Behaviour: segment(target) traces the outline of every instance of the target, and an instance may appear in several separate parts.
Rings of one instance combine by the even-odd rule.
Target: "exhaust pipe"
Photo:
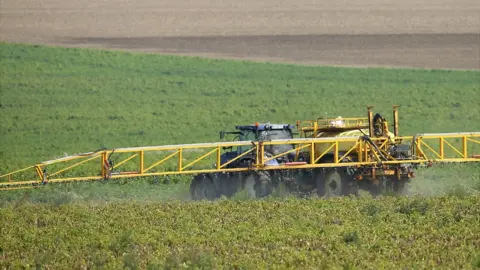
[[[373,137],[373,114],[372,110],[373,106],[369,106],[368,108],[367,106],[368,114],[369,130],[369,137]]]
[[[399,135],[399,120],[398,107],[401,107],[398,105],[393,105],[393,113],[394,129],[394,133],[395,137],[398,137]]]

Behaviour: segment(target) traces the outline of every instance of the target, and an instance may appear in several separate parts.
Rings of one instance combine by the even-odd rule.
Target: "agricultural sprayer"
[[[399,136],[398,106],[393,106],[393,125],[381,115],[372,113],[372,107],[368,107],[367,117],[355,118],[320,118],[315,120],[297,121],[296,125],[261,123],[237,126],[235,131],[220,131],[221,142],[106,149],[98,151],[64,157],[35,164],[31,166],[1,175],[0,190],[35,188],[63,182],[166,176],[187,174],[192,176],[190,192],[193,199],[214,199],[224,196],[229,197],[241,190],[246,190],[249,195],[255,197],[269,196],[280,185],[289,192],[300,194],[317,194],[321,197],[328,197],[355,194],[361,189],[366,190],[375,195],[385,191],[401,194],[406,192],[417,168],[449,163],[480,162],[480,132],[439,133],[435,134],[418,134],[411,136]],[[223,141],[232,135],[232,140]]]

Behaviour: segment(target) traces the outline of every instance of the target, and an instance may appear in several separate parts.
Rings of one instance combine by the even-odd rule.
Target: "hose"
[[[387,156],[386,158],[378,147],[370,138],[371,137],[366,136],[362,136],[359,138],[361,138],[366,142],[372,146],[379,154],[383,160],[384,161],[388,161]]]

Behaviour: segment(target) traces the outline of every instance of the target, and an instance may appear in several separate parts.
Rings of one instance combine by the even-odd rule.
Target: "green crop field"
[[[208,269],[216,268],[261,269],[425,269],[465,269],[480,267],[480,209],[479,204],[480,196],[467,197],[409,198],[373,198],[317,200],[287,199],[282,200],[198,202],[139,203],[103,204],[30,205],[20,204],[0,209],[0,216],[3,256],[2,265],[14,269],[41,266],[50,269],[68,268],[81,269],[105,268],[110,269]]]
[[[42,267],[53,269],[93,267],[106,268],[177,268],[226,266],[230,268],[393,268],[480,268],[480,197],[480,166],[463,164],[420,170],[412,185],[416,197],[338,198],[329,200],[297,199],[281,194],[259,201],[247,200],[240,194],[232,199],[215,202],[189,202],[188,177],[63,184],[35,190],[0,192],[0,268]],[[0,43],[0,174],[45,160],[103,148],[218,141],[218,130],[232,130],[235,125],[267,121],[294,124],[296,120],[313,119],[323,116],[365,116],[367,105],[374,105],[376,111],[391,119],[391,104],[400,105],[400,134],[405,135],[433,132],[480,131],[480,71],[464,71],[320,67],[218,60],[84,49],[73,49]]]
[[[284,122],[294,124],[296,120],[315,119],[321,116],[366,116],[366,107],[374,104],[376,110],[391,119],[391,105],[400,104],[400,132],[404,135],[428,132],[480,131],[478,98],[480,98],[480,71],[451,71],[429,70],[330,68],[199,59],[82,49],[69,49],[5,44],[1,46],[0,83],[1,95],[0,112],[1,142],[0,149],[1,169],[9,169],[62,155],[95,150],[102,147],[116,147],[218,141],[218,130],[233,129],[236,124],[248,124],[258,121]]]

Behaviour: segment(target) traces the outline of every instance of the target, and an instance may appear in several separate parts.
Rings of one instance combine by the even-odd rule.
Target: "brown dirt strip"
[[[65,40],[59,44],[75,45],[83,44],[83,46],[116,49],[122,49],[188,55],[210,56],[227,58],[310,64],[361,66],[388,66],[426,68],[480,69],[480,35],[470,34],[402,34],[400,35],[302,35],[294,36],[288,35],[266,36],[210,36],[180,37],[86,38],[74,38]]]
[[[371,0],[360,1],[348,0],[335,2],[323,0],[267,0],[263,1],[249,0],[242,1],[226,0],[166,0],[162,1],[146,0],[107,0],[103,1],[85,0],[44,0],[40,1],[20,0],[0,0],[0,41],[47,44],[75,47],[91,47],[211,57],[326,65],[414,67],[422,68],[480,69],[480,2],[473,0],[425,0],[420,2],[415,0],[393,1]]]

